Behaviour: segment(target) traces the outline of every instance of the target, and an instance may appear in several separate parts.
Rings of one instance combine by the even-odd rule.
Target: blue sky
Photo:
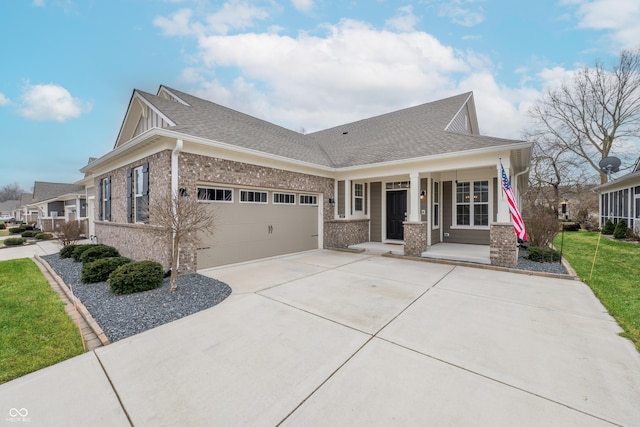
[[[5,0],[0,3],[0,113],[0,186],[16,182],[29,192],[34,181],[73,182],[82,177],[78,171],[90,158],[104,155],[114,146],[133,88],[155,93],[161,83],[295,130],[312,131],[473,90],[482,134],[518,139],[529,122],[527,111],[546,87],[556,85],[575,70],[596,60],[613,61],[621,49],[638,47],[640,36],[640,3],[636,0],[542,0],[525,2],[502,0],[344,1],[314,0],[215,1],[197,0]]]

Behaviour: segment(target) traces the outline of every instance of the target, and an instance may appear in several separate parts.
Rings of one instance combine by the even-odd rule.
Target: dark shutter
[[[110,176],[106,178],[106,201],[104,209],[104,219],[107,221],[111,221],[111,178]]]
[[[132,169],[128,167],[127,172],[127,210],[127,219],[128,223],[133,223],[133,207],[132,198],[133,190]]]
[[[368,213],[368,200],[367,202],[368,194],[368,183],[364,183],[363,196],[363,210],[365,215],[369,214]]]
[[[104,179],[100,179],[102,180],[99,180],[99,185],[97,190],[98,192],[98,220],[102,221],[104,219],[103,208],[103,191]]]
[[[142,199],[143,211],[142,218],[145,223],[148,221],[149,197],[149,162],[145,162],[143,166],[143,187],[142,192],[143,196]]]

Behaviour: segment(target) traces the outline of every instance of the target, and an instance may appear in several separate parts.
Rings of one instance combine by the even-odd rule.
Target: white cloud
[[[471,6],[477,1],[473,0],[452,0],[441,4],[438,15],[447,17],[451,19],[451,21],[457,24],[468,27],[474,26],[484,21],[485,17],[483,8],[480,6]]]
[[[11,100],[4,95],[5,94],[0,93],[0,106],[2,106],[10,104]]]
[[[72,97],[70,93],[62,86],[51,84],[43,85],[28,85],[25,89],[21,97],[21,107],[17,110],[20,115],[31,120],[42,120],[62,122],[79,116],[83,113],[91,110],[91,105],[77,98]]]
[[[579,19],[578,27],[583,28],[608,31],[610,39],[614,42],[617,48],[636,48],[640,38],[640,27],[638,23],[640,20],[640,3],[636,0],[616,0],[615,5],[609,0],[576,0],[569,3],[578,7],[576,13]]]
[[[162,29],[164,34],[168,36],[187,36],[195,33],[195,29],[191,28],[190,19],[193,12],[189,9],[181,9],[172,15],[171,18],[161,17],[157,17],[153,20],[153,24]]]
[[[291,0],[291,2],[295,9],[301,12],[306,13],[310,13],[314,6],[314,1],[312,0]]]
[[[44,5],[44,0],[33,0],[33,2],[32,4],[37,7],[45,6]]]
[[[405,32],[414,31],[415,28],[419,21],[418,17],[413,14],[413,7],[409,5],[400,8],[397,16],[393,18],[389,19],[385,22],[386,26],[392,29]]]

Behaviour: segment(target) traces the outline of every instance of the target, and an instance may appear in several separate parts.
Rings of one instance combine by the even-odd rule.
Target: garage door
[[[199,188],[198,197],[216,216],[216,227],[214,232],[209,234],[201,234],[197,254],[197,265],[199,269],[246,261],[318,248],[318,195],[262,191],[228,188]]]

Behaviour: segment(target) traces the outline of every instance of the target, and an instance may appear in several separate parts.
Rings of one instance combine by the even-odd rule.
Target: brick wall
[[[369,219],[359,219],[357,220],[332,220],[324,222],[324,244],[325,248],[346,248],[349,246],[369,241]]]
[[[404,255],[411,256],[420,257],[423,252],[427,250],[427,226],[426,222],[404,222]]]
[[[490,227],[490,259],[492,265],[509,266],[515,266],[518,262],[518,251],[517,242],[512,223],[493,223]]]

